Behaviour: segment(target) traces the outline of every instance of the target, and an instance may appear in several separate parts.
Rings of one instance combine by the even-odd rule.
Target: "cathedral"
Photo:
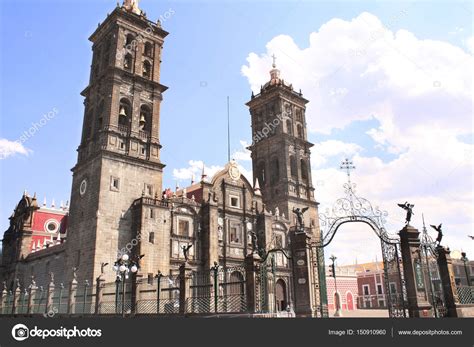
[[[99,275],[107,282],[114,282],[117,276],[111,267],[123,253],[138,257],[138,277],[152,279],[158,274],[177,274],[184,261],[191,270],[209,269],[216,264],[224,268],[241,265],[247,255],[257,252],[263,257],[271,249],[289,250],[290,230],[295,227],[298,214],[293,211],[306,211],[298,216],[309,238],[319,238],[318,208],[311,179],[310,150],[312,144],[308,142],[305,114],[307,99],[283,78],[274,60],[268,81],[247,103],[251,117],[253,142],[250,146],[253,174],[251,182],[241,174],[235,161],[228,162],[223,170],[210,177],[203,173],[199,180],[186,187],[171,191],[162,187],[165,164],[161,162],[160,155],[163,145],[160,141],[160,107],[168,88],[160,80],[161,59],[164,41],[168,34],[158,22],[150,21],[139,7],[137,1],[126,0],[115,8],[90,36],[93,51],[89,84],[82,92],[85,109],[76,165],[72,169],[73,176],[70,203],[56,207],[38,203],[37,198],[25,192],[10,218],[10,226],[4,235],[0,274],[0,287],[10,290],[18,283],[27,288],[33,275],[38,285],[46,285],[52,272],[57,283],[67,283],[74,277],[80,283],[94,283]],[[279,298],[279,309],[284,310],[292,295],[292,266],[286,257],[278,252],[275,257],[276,294]]]

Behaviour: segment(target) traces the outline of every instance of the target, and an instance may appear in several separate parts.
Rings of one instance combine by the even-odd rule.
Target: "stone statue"
[[[55,273],[51,272],[49,274],[50,279],[50,283],[53,283],[54,285],[54,274]]]
[[[280,216],[279,208],[277,206],[275,209],[275,216],[278,217]]]
[[[101,265],[101,275],[105,274],[105,269],[104,271],[105,267],[109,264],[107,263],[102,262]]]
[[[436,241],[438,244],[439,246],[443,236],[442,229],[442,222],[439,226],[431,225],[430,226],[438,232],[438,237],[437,235]]]
[[[189,251],[192,246],[194,245],[191,244],[189,244],[185,246],[182,246],[182,250],[185,258],[186,263],[187,262],[189,258]]]
[[[76,280],[77,282],[77,272],[78,268],[77,267],[73,267],[73,280]]]
[[[301,209],[299,208],[293,208],[293,212],[296,216],[297,220],[297,225],[296,225],[298,229],[302,230],[304,227],[303,215],[308,209],[308,207],[306,207]]]
[[[258,244],[257,233],[256,235],[255,231],[250,231],[250,233],[252,240],[252,249],[253,253],[257,253],[258,251]]]
[[[411,220],[412,215],[414,214],[413,211],[414,204],[410,204],[407,202],[403,203],[405,204],[396,204],[400,207],[407,211],[406,218],[406,225],[410,225],[409,224]]]

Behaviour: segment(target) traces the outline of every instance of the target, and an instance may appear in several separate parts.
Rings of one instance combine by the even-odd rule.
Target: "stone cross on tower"
[[[276,68],[276,56],[274,53],[272,56],[273,61],[272,66],[274,68]]]

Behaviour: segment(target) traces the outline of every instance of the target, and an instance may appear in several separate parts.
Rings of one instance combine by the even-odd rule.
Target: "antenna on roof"
[[[228,144],[228,161],[229,163],[231,159],[230,150],[230,110],[229,103],[230,105],[229,96],[227,96],[227,126]]]

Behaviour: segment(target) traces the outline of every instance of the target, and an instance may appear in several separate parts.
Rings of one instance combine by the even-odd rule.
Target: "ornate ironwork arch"
[[[324,266],[324,247],[330,244],[339,228],[346,223],[362,223],[366,224],[373,230],[380,240],[384,267],[385,289],[387,304],[389,310],[390,316],[406,316],[404,299],[406,296],[405,292],[403,274],[401,270],[401,260],[399,256],[399,246],[400,240],[398,234],[389,234],[385,228],[386,218],[389,214],[377,206],[373,207],[370,201],[356,194],[356,184],[351,182],[350,171],[355,168],[352,162],[347,159],[341,163],[340,168],[346,170],[348,179],[347,182],[343,185],[345,196],[336,200],[331,209],[319,213],[320,225],[320,239],[315,243],[318,266],[320,272],[325,271]],[[389,277],[395,271],[398,278],[400,293],[394,296],[389,285]],[[322,306],[325,299],[327,303],[325,283],[325,277],[320,275],[320,288],[323,289],[320,294],[323,299]]]

